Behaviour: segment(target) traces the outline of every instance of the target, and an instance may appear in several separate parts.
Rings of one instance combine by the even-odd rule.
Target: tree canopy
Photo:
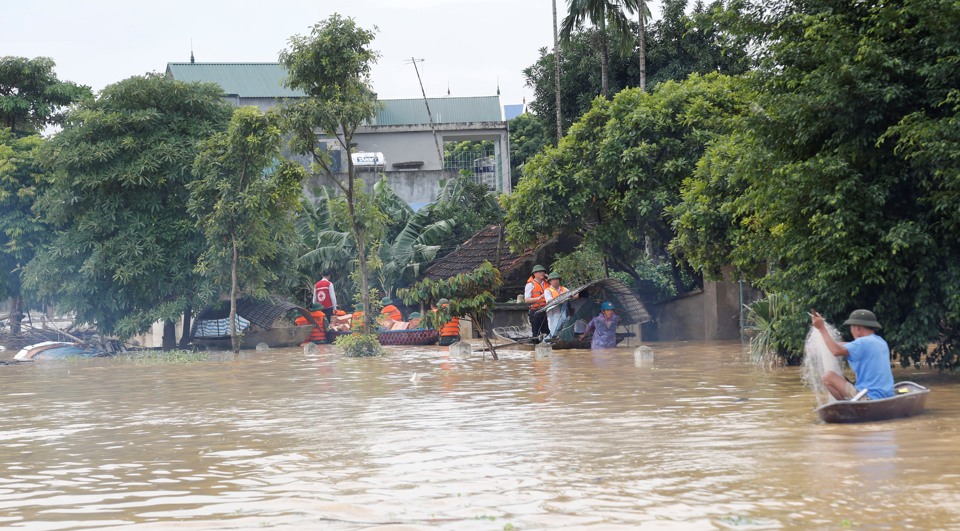
[[[55,63],[52,59],[44,57],[28,58],[7,56],[0,58],[0,126],[11,129],[17,134],[41,133],[46,126],[62,124],[66,109],[76,102],[91,96],[90,88],[67,81],[60,81],[54,71]]]
[[[301,164],[279,159],[283,139],[276,115],[263,113],[255,107],[241,107],[234,112],[227,131],[218,133],[201,143],[195,162],[194,171],[198,178],[189,184],[190,193],[189,210],[196,220],[207,242],[195,270],[211,281],[218,292],[229,292],[231,304],[230,315],[231,334],[234,352],[239,351],[239,338],[236,331],[236,302],[242,293],[262,299],[271,293],[271,288],[284,278],[293,278],[294,255],[298,241],[293,222],[305,173]]]
[[[26,269],[25,283],[57,302],[59,308],[75,312],[78,322],[95,322],[102,332],[128,336],[142,331],[158,320],[174,320],[196,301],[198,279],[192,270],[204,243],[186,209],[188,194],[186,184],[195,178],[191,170],[198,142],[225,128],[232,108],[222,100],[219,85],[186,83],[152,75],[133,77],[106,87],[96,100],[85,101],[68,114],[63,130],[48,142],[42,157],[52,185],[37,202],[41,216],[55,228],[51,243],[38,252]]]

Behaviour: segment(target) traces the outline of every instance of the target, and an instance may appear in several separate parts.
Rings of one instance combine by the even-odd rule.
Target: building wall
[[[644,324],[644,338],[661,341],[707,340],[731,340],[740,338],[740,315],[741,285],[736,282],[721,281],[723,282],[705,281],[703,290],[658,303],[652,308],[656,322]]]
[[[458,177],[457,171],[387,171],[382,173],[387,179],[389,185],[400,198],[416,209],[436,200],[440,190],[442,180],[448,180]],[[316,197],[315,190],[317,186],[323,186],[336,188],[334,182],[326,176],[311,177],[305,184],[304,189],[306,195],[311,198]],[[365,171],[358,171],[356,175],[365,182],[368,190],[381,178],[381,172]],[[342,179],[346,179],[346,175],[342,175]]]

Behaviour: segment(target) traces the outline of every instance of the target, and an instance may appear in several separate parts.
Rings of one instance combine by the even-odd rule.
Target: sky
[[[334,13],[354,18],[363,29],[378,28],[372,47],[382,55],[372,70],[372,84],[381,99],[418,98],[423,97],[411,59],[416,58],[427,97],[457,96],[495,96],[499,85],[501,106],[533,101],[533,89],[526,87],[522,70],[536,62],[541,47],[552,49],[552,0],[283,0],[261,1],[239,0],[164,0],[160,2],[129,0],[0,0],[0,56],[49,57],[55,61],[57,78],[89,86],[96,91],[128,77],[153,72],[164,72],[168,62],[188,62],[192,48],[196,62],[275,62],[292,35],[308,35],[313,25]],[[567,0],[556,0],[561,18]]]

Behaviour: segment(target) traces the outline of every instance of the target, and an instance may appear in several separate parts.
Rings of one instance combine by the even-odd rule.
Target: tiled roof
[[[502,228],[498,225],[490,225],[479,231],[457,249],[432,265],[424,274],[424,278],[439,280],[447,279],[458,274],[473,271],[485,261],[489,261],[500,270],[503,276],[507,276],[510,272],[535,258],[535,252],[532,248],[519,255],[511,251],[505,240]]]

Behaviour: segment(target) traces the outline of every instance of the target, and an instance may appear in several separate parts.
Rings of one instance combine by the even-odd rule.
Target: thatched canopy
[[[546,311],[572,299],[578,293],[582,297],[588,296],[592,299],[598,299],[612,302],[621,318],[621,324],[628,325],[650,321],[651,317],[637,295],[627,286],[615,278],[604,278],[586,284],[563,294],[550,301],[541,311]]]

